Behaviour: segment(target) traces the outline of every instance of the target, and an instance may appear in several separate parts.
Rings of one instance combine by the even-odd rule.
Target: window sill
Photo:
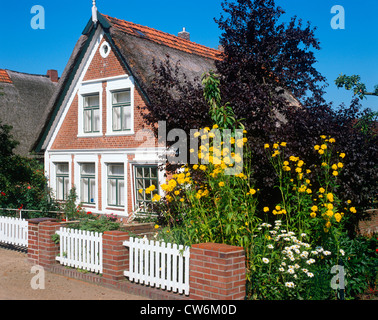
[[[130,136],[135,135],[135,132],[133,131],[121,131],[117,132],[108,132],[104,135],[107,136]]]
[[[102,137],[103,135],[103,134],[99,132],[100,133],[85,133],[87,134],[82,133],[77,135],[78,138],[85,138],[98,137]]]

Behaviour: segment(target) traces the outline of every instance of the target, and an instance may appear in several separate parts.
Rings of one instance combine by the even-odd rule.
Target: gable
[[[143,128],[144,121],[142,113],[137,108],[137,106],[144,106],[145,102],[139,89],[135,86],[135,82],[117,56],[115,51],[108,41],[107,37],[101,34],[94,47],[91,54],[85,64],[82,74],[78,75],[79,80],[67,103],[63,108],[65,109],[64,114],[49,144],[48,149],[53,150],[80,150],[126,148],[136,148],[140,146],[142,142],[136,140],[135,133]],[[132,110],[132,128],[127,131],[118,132],[113,131],[112,96],[113,92],[117,92],[121,90],[127,91],[130,95],[131,99],[130,109]],[[85,107],[83,102],[87,96],[95,96],[99,103],[98,110],[96,108],[96,112],[98,119],[98,128],[89,132],[85,131],[84,116]],[[148,146],[154,147],[153,140]]]

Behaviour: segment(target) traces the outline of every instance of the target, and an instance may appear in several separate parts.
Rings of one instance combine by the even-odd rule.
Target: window
[[[124,164],[109,164],[108,167],[108,205],[111,206],[124,207],[125,203],[125,193],[124,170]]]
[[[80,184],[80,199],[82,203],[89,204],[95,204],[96,202],[95,196],[96,194],[96,190],[95,192],[96,186],[95,167],[95,163],[88,163],[86,164],[81,164],[80,169],[81,169]]]
[[[67,163],[57,163],[56,166],[56,194],[57,200],[63,200],[61,201],[67,200],[67,199],[69,192],[69,164]]]
[[[159,190],[158,175],[158,170],[157,166],[135,166],[135,185],[136,191],[135,189],[136,199],[136,207],[141,208],[143,212],[151,211],[152,205],[152,199],[154,195],[159,193],[158,188]],[[155,188],[151,193],[146,193],[146,189],[147,189],[154,184]]]
[[[112,94],[112,127],[113,131],[130,131],[132,128],[132,116],[131,99],[130,88],[129,90],[114,92]]]
[[[83,121],[84,129],[83,127],[84,133],[92,133],[99,132],[100,130],[100,118],[99,95],[97,94],[95,95],[84,96],[84,106],[83,110],[84,114],[84,123]]]

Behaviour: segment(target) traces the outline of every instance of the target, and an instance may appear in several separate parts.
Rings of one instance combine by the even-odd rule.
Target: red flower
[[[88,215],[92,214],[92,212],[87,212],[87,216]]]
[[[1,192],[2,197],[3,196],[5,196],[7,195],[3,192]]]
[[[30,190],[31,188],[30,184],[27,188],[28,189]]]
[[[22,203],[18,210],[21,210],[23,208],[23,204]]]

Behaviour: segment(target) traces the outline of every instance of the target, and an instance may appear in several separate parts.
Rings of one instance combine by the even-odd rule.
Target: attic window
[[[103,58],[107,58],[110,53],[111,49],[110,45],[105,41],[101,46],[100,49],[100,53]]]

